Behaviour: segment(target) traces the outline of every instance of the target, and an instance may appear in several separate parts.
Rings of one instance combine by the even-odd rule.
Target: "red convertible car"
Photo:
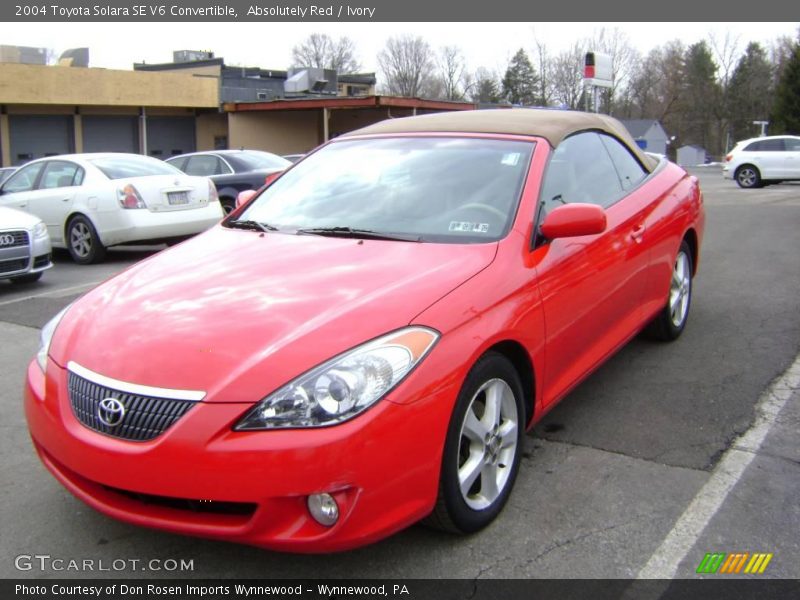
[[[664,341],[678,337],[686,325],[704,228],[704,206],[697,180],[673,163],[644,156],[617,120],[579,112],[513,109],[439,114],[385,121],[335,139],[304,159],[206,233],[141,262],[83,296],[43,328],[40,352],[28,368],[25,407],[34,445],[47,469],[73,494],[104,514],[138,525],[292,551],[316,552],[339,550],[370,543],[420,520],[453,532],[472,533],[492,522],[509,498],[518,471],[524,433],[615,351],[645,328]]]

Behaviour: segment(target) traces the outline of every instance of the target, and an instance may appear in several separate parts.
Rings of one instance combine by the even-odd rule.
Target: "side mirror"
[[[237,209],[238,208],[249,201],[257,194],[257,190],[245,190],[239,193],[236,199],[235,205]]]
[[[606,213],[600,206],[586,203],[575,203],[559,206],[551,211],[545,218],[540,227],[541,234],[548,239],[552,239],[600,234],[605,231],[607,223]]]

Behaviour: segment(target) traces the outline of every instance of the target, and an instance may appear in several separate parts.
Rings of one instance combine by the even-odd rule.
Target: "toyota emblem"
[[[0,247],[9,246],[13,245],[15,241],[14,236],[9,234],[2,234],[0,237]]]
[[[117,399],[112,397],[108,397],[99,402],[97,410],[97,416],[101,423],[106,426],[111,428],[115,427],[121,423],[125,415],[125,406]]]

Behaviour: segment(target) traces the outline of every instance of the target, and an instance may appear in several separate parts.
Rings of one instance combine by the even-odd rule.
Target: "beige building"
[[[157,65],[136,65],[132,71],[0,62],[0,162],[3,166],[18,165],[39,157],[76,152],[114,151],[142,153],[164,159],[190,151],[229,148],[261,149],[280,154],[304,153],[335,136],[384,119],[431,112],[474,109],[474,104],[375,95],[374,73],[336,76],[334,71],[314,70],[322,93],[293,92],[283,83],[293,77],[293,72],[228,67],[219,59],[212,58]]]
[[[43,156],[73,152],[118,151],[145,153],[165,158],[173,154],[192,150],[201,145],[213,147],[215,134],[227,135],[225,116],[219,113],[217,80],[183,73],[160,73],[8,63],[0,63],[0,159],[3,166],[19,164]]]

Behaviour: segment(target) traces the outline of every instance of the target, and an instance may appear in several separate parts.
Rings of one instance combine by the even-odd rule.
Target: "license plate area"
[[[189,193],[186,191],[178,191],[174,192],[167,192],[167,201],[170,206],[175,206],[186,205],[190,203]]]

